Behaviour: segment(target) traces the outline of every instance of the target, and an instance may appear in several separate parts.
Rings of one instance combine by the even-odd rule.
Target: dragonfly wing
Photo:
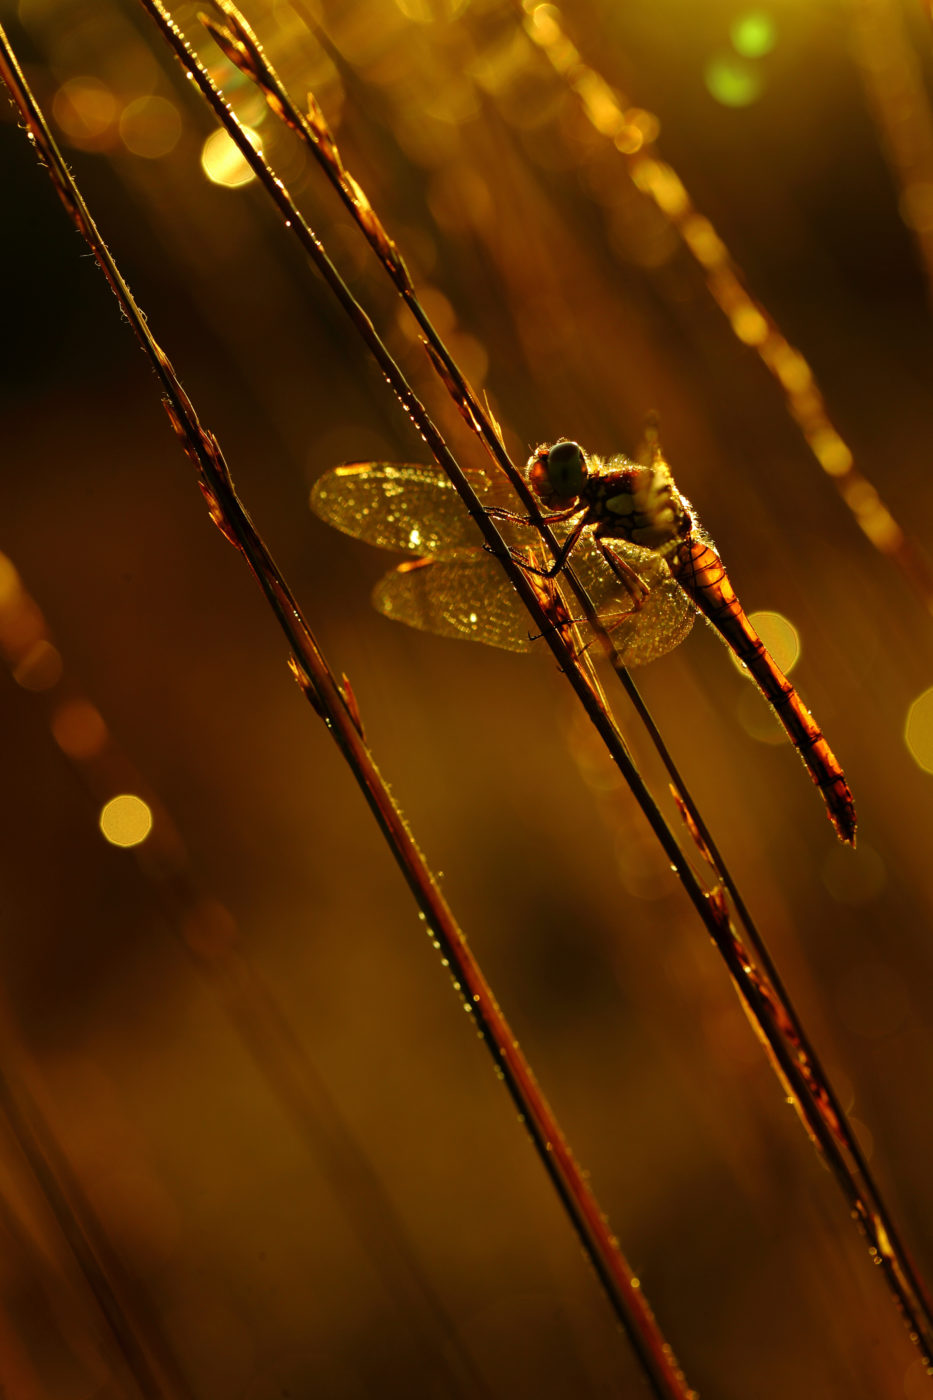
[[[636,612],[631,611],[631,600],[587,532],[571,555],[570,565],[590,596],[624,664],[628,666],[645,665],[671,651],[689,634],[695,617],[695,607],[673,576],[666,562],[657,552],[614,539],[611,543],[614,551],[622,555],[648,586],[649,593],[642,607]],[[574,604],[573,615],[578,615],[578,605]]]
[[[436,557],[405,562],[384,576],[374,588],[373,605],[387,617],[416,628],[452,638],[475,640],[507,650],[525,652],[531,649],[530,618],[495,558],[475,548],[448,550]]]
[[[479,543],[479,533],[455,489],[438,467],[371,462],[345,465],[328,470],[316,481],[311,494],[311,506],[317,515],[346,534],[376,546],[422,555]]]
[[[385,615],[421,629],[448,636],[473,639],[510,650],[526,651],[530,648],[528,615],[495,560],[478,549],[478,532],[454,487],[439,469],[423,465],[370,462],[337,467],[323,474],[312,489],[311,506],[320,517],[350,536],[371,544],[424,557],[387,574],[377,586],[373,602]],[[630,601],[587,531],[572,554],[572,564],[607,626],[626,665],[646,664],[673,649],[685,637],[693,622],[694,608],[658,553],[614,539],[613,548],[624,556],[649,587],[649,595],[640,611],[630,614]],[[488,495],[489,482],[478,480],[475,484]]]

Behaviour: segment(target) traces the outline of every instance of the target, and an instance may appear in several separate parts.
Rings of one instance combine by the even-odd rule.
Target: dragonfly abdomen
[[[854,802],[842,769],[816,723],[804,705],[795,688],[779,668],[749,621],[732,587],[724,566],[715,549],[699,540],[684,541],[670,563],[672,573],[737,656],[747,667],[778,716],[824,798],[831,819],[840,837],[854,845],[856,825]]]

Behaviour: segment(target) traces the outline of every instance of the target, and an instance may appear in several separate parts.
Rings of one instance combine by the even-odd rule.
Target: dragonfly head
[[[562,440],[549,447],[544,445],[538,448],[529,460],[528,471],[530,485],[536,494],[546,506],[558,509],[572,505],[582,494],[587,480],[588,470],[584,452],[576,442]]]

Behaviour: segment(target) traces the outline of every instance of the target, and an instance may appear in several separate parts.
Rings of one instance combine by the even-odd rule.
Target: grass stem
[[[924,1285],[909,1256],[836,1092],[781,978],[766,943],[704,819],[645,704],[582,587],[568,568],[562,576],[575,594],[662,761],[701,852],[714,870],[715,886],[703,895],[717,922],[716,941],[754,1025],[762,1031],[775,1069],[793,1099],[807,1132],[823,1152],[868,1243],[872,1258],[882,1258],[888,1281],[909,1330],[926,1355],[933,1341],[933,1315]],[[539,505],[505,449],[502,436],[425,311],[399,249],[362,188],[344,164],[336,140],[311,94],[307,115],[294,103],[254,32],[232,0],[210,0],[225,22],[219,23],[204,15],[200,18],[231,63],[259,87],[272,111],[300,137],[366,238],[422,330],[433,365],[466,420],[515,489],[530,516],[540,522]],[[550,7],[546,16],[535,16],[527,27],[561,72],[567,73],[566,48],[559,46]],[[726,890],[744,927],[746,947],[737,937],[719,893]],[[576,81],[585,110],[594,85]],[[553,551],[558,543],[547,525],[538,525],[543,538]]]
[[[0,74],[8,86],[66,210],[88,244],[156,373],[173,427],[195,465],[213,519],[227,539],[243,554],[289,642],[299,683],[345,757],[414,896],[435,943],[450,968],[457,991],[488,1048],[618,1318],[628,1334],[653,1393],[661,1400],[686,1400],[692,1394],[583,1172],[579,1167],[484,976],[363,739],[356,706],[327,663],[296,602],[239,499],[216,437],[203,428],[165,353],[160,348],[94,222],[16,60],[5,34],[0,28]],[[369,319],[348,293],[319,242],[302,220],[308,250],[334,286],[359,330],[380,344]],[[160,4],[145,4],[178,52],[188,53],[184,40]],[[298,216],[282,185],[268,172],[278,201]],[[217,100],[241,134],[239,126],[217,93]],[[213,86],[198,64],[196,69],[214,92]],[[444,442],[431,424],[436,442]]]

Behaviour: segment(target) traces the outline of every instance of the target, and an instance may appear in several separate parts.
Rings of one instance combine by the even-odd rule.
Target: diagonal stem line
[[[0,27],[0,69],[67,211],[87,242],[157,375],[174,428],[199,471],[201,486],[216,524],[245,558],[275,614],[294,654],[300,684],[347,760],[413,894],[434,941],[452,970],[455,985],[509,1090],[545,1168],[618,1317],[629,1336],[654,1395],[661,1400],[690,1400],[692,1394],[606,1219],[574,1157],[519,1045],[404,819],[387,788],[364,741],[351,695],[338,684],[285,582],[237,496],[225,461],[215,437],[203,428],[166,355],[158,345],[91,216],[27,84],[4,32]],[[327,257],[309,229],[314,248]]]
[[[261,90],[272,112],[299,136],[361,230],[424,333],[433,364],[464,417],[518,493],[552,552],[559,543],[550,528],[541,521],[539,505],[506,451],[501,436],[422,305],[403,258],[362,189],[343,162],[338,146],[311,94],[307,116],[295,104],[253,30],[232,0],[210,0],[229,28],[202,14],[200,19],[229,60]],[[803,1069],[810,1098],[849,1157],[859,1179],[858,1186],[895,1256],[929,1324],[933,1322],[924,1286],[897,1231],[838,1096],[785,987],[765,941],[695,801],[683,779],[639,691],[602,625],[584,588],[568,568],[562,572],[600,638],[614,670],[636,710],[699,837],[699,843],[723,887],[728,891],[764,977],[750,969],[762,984]]]
[[[736,939],[714,897],[702,889],[627,754],[617,728],[577,668],[574,659],[555,632],[535,595],[530,597],[524,574],[502,561],[641,806],[691,900],[723,956],[741,998],[769,1046],[779,1075],[785,1081],[808,1131],[819,1146],[862,1229],[917,1342],[925,1352],[929,1349],[921,1316],[930,1321],[924,1300],[910,1286],[911,1273],[901,1248],[887,1227],[888,1218],[857,1178],[838,1143],[830,1117],[812,1091],[812,1076],[792,1037],[787,1035],[783,1011]],[[141,0],[256,174],[366,340],[399,398],[460,493],[465,505],[488,541],[498,536],[451,454],[379,339],[367,317],[337,275],[316,238],[298,214],[283,187],[255,151],[232,114],[162,7],[153,0]],[[273,588],[269,599],[283,617]]]
[[[231,26],[229,31],[202,14],[200,19],[229,60],[260,88],[271,110],[299,136],[351,214],[422,329],[445,384],[466,419],[510,481],[553,554],[561,545],[551,528],[542,519],[539,505],[523,474],[516,468],[487,412],[420,301],[404,260],[362,189],[343,162],[337,144],[311,94],[312,114],[310,118],[297,107],[250,26],[232,0],[209,0]],[[722,856],[645,703],[586,592],[568,564],[562,572],[595,629],[668,774],[713,859],[714,869],[732,898],[776,991],[780,986],[767,950]],[[789,1006],[787,994],[780,988],[781,999]]]
[[[361,230],[424,333],[430,351],[444,383],[466,419],[516,491],[553,554],[561,545],[551,528],[543,521],[538,501],[505,449],[502,437],[420,301],[403,258],[359,184],[344,164],[335,140],[310,93],[310,117],[297,107],[254,32],[232,0],[209,0],[231,27],[228,31],[203,14],[199,17],[228,59],[260,89],[273,113],[299,136]],[[600,639],[618,677],[641,720],[675,788],[713,859],[715,872],[729,892],[773,983],[778,982],[767,951],[725,862],[646,705],[586,592],[568,563],[561,575],[569,584]]]
[[[876,1188],[860,1173],[840,1137],[839,1122],[822,1086],[815,1085],[812,1067],[788,1023],[787,1014],[732,929],[720,890],[704,891],[627,750],[617,724],[579,667],[578,661],[547,614],[523,570],[502,549],[495,526],[428,413],[280,181],[251,142],[231,109],[159,0],[140,0],[179,60],[281,214],[286,225],[323,276],[378,363],[387,380],[510,577],[641,808],[689,898],[721,954],[745,1008],[765,1039],[776,1071],[814,1144],[818,1145],[868,1245],[870,1255],[880,1266],[912,1339],[926,1362],[933,1354],[933,1311],[917,1274],[893,1226],[893,1220]]]
[[[477,435],[522,502],[530,520],[554,557],[561,543],[542,516],[539,503],[507,451],[501,435],[424,308],[399,249],[386,230],[363,190],[344,164],[336,142],[312,93],[308,93],[309,116],[297,107],[263,49],[256,35],[232,0],[208,0],[232,28],[228,30],[202,13],[199,17],[227,58],[258,86],[273,113],[299,136],[356,222],[424,334],[424,344],[435,370],[472,431]],[[585,617],[626,689],[636,695],[635,687],[588,594],[569,563],[560,572],[583,609]]]

